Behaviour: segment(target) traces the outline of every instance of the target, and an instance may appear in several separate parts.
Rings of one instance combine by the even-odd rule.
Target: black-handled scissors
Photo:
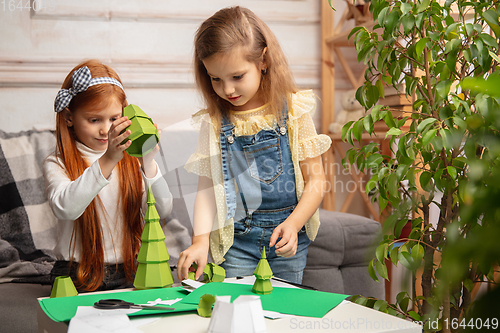
[[[118,299],[103,299],[94,303],[94,307],[100,309],[127,309],[134,308],[138,309],[157,310],[175,310],[175,308],[167,307],[163,307],[151,305],[140,305]]]

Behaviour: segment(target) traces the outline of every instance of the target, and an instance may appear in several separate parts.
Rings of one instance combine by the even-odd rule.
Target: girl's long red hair
[[[127,106],[126,96],[122,89],[112,84],[99,84],[90,87],[85,91],[76,95],[66,109],[57,114],[56,129],[56,153],[62,162],[68,176],[72,180],[77,179],[89,165],[78,150],[76,144],[77,139],[72,127],[67,127],[65,113],[83,112],[87,110],[95,111],[106,107],[114,97],[120,101],[123,107]],[[138,160],[125,152],[124,156],[117,166],[119,176],[121,196],[118,204],[121,209],[123,220],[123,225],[115,226],[123,229],[122,250],[124,261],[124,267],[127,280],[132,281],[136,266],[135,259],[140,247],[140,238],[143,228],[143,223],[140,211],[142,199],[142,190],[143,183]],[[71,252],[74,254],[77,236],[82,246],[81,251],[81,258],[77,272],[77,287],[89,291],[96,290],[103,282],[105,264],[101,224],[98,212],[98,206],[103,204],[98,195],[75,222],[71,243]],[[66,89],[72,86],[72,73],[82,67],[87,66],[90,70],[93,77],[112,77],[121,82],[115,71],[109,67],[96,60],[88,60],[75,67],[68,75],[61,88]]]

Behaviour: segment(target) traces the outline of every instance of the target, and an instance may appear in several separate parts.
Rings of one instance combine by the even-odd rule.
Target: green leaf
[[[389,245],[385,243],[381,243],[376,249],[376,257],[378,261],[383,262],[384,262],[385,256],[385,252],[388,246]]]
[[[373,309],[379,311],[383,311],[387,308],[388,302],[384,300],[377,300],[374,304]]]
[[[389,280],[387,268],[384,262],[385,261],[378,261],[375,263],[375,267],[377,272],[380,276],[386,280]]]
[[[429,144],[432,139],[434,138],[437,132],[437,129],[430,129],[432,130],[427,131],[423,137],[422,140],[422,144],[424,147]]]
[[[398,293],[396,297],[396,301],[402,311],[406,313],[408,309],[409,301],[409,297],[408,297],[406,292],[403,291],[403,292]]]
[[[366,96],[367,100],[366,105],[367,108],[370,108],[378,102],[379,98],[379,91],[377,87],[371,84],[366,87]]]
[[[411,255],[415,263],[417,264],[421,262],[424,256],[424,249],[422,245],[418,243],[413,246],[411,251]]]
[[[408,223],[408,219],[402,219],[397,222],[394,232],[394,234],[396,237],[400,237],[403,229],[407,224]]]
[[[379,112],[382,107],[382,105],[376,105],[372,108],[371,112],[372,122],[376,122],[380,120],[379,116]]]
[[[364,128],[367,133],[372,133],[374,128],[374,124],[371,116],[365,116],[363,119],[363,124]]]
[[[374,268],[374,260],[376,259],[372,259],[369,264],[368,267],[368,271],[370,276],[374,281],[379,282],[380,282]]]
[[[466,289],[470,292],[472,292],[473,286],[473,281],[471,279],[467,278],[466,278],[463,283]]]
[[[398,184],[397,177],[396,173],[393,173],[389,176],[388,181],[388,187],[389,195],[394,198],[399,198]]]
[[[371,155],[366,159],[366,163],[368,168],[373,168],[377,169],[382,162],[383,162],[383,156],[377,153]]]
[[[482,13],[483,17],[490,27],[494,32],[497,37],[497,39],[500,35],[500,27],[498,24],[498,20],[499,18],[497,12],[496,13],[493,9],[489,9]]]
[[[399,22],[400,13],[398,11],[394,10],[392,10],[386,18],[385,26],[386,30],[390,32],[391,33],[395,30],[396,26],[397,22],[398,24]]]
[[[448,53],[448,54],[445,60],[447,65],[447,66],[451,72],[456,72],[457,59],[458,49],[456,49]]]
[[[386,139],[389,135],[397,136],[403,133],[403,131],[401,129],[393,127],[394,128],[390,128],[386,133],[386,137],[385,135]]]
[[[430,182],[432,178],[432,174],[428,171],[423,171],[420,176],[419,181],[420,181],[420,185],[424,190],[428,191],[431,189]]]
[[[393,246],[393,247],[390,251],[390,256],[389,254],[392,264],[395,266],[397,266],[398,260],[398,254],[399,248],[397,246]]]
[[[415,268],[415,264],[412,257],[411,256],[407,251],[401,251],[398,256],[399,262],[406,268],[412,271],[416,270]]]
[[[379,195],[378,201],[379,199],[379,203],[380,211],[382,211],[386,208],[388,204],[388,200],[380,196]]]
[[[435,123],[438,120],[435,118],[430,117],[425,119],[418,125],[417,129],[417,133],[420,133],[428,126]]]
[[[409,13],[412,8],[412,5],[408,3],[403,3],[405,2],[401,3],[401,10],[403,15],[405,15]]]
[[[388,6],[384,8],[379,12],[377,19],[379,23],[382,27],[385,27],[385,18],[387,14],[387,11],[391,8]]]
[[[347,133],[349,129],[354,122],[355,121],[350,121],[346,123],[342,128],[342,132],[341,136],[342,138],[346,138]]]
[[[446,99],[450,90],[450,89],[452,82],[451,80],[442,80],[437,83],[436,88],[438,94],[441,98]]]
[[[360,30],[363,29],[367,29],[363,26],[357,26],[359,27],[354,27],[351,31],[348,36],[348,38],[349,40],[351,36],[356,33]],[[332,0],[328,0],[330,1]]]
[[[365,190],[366,193],[370,193],[375,187],[376,189],[377,184],[378,177],[379,176],[375,175],[366,183]],[[377,178],[377,179],[373,179],[376,178]]]
[[[352,134],[356,140],[361,143],[362,127],[360,132],[360,130],[359,130],[361,123],[360,121],[356,121],[353,126],[352,129]]]
[[[440,132],[440,134],[442,138],[443,147],[447,150],[449,150],[453,148],[453,140],[451,132],[447,129],[442,129]]]
[[[486,44],[496,49],[498,49],[499,46],[495,38],[494,38],[490,35],[485,33],[481,33],[479,36],[483,41]]]
[[[455,180],[457,179],[457,169],[455,167],[451,166],[447,166],[446,168],[448,172],[448,173],[454,181]]]
[[[404,30],[405,33],[407,33],[411,31],[411,30],[415,25],[415,17],[410,15],[411,16],[404,16],[402,19],[402,23]]]
[[[493,59],[499,63],[500,63],[500,57],[494,53],[490,50],[488,50],[489,54]]]
[[[399,164],[397,168],[396,173],[398,181],[402,181],[406,175],[408,171],[410,166],[407,164]]]
[[[408,312],[408,316],[409,314],[413,320],[416,321],[420,322],[422,319],[420,315],[414,311],[412,311],[412,310]]]
[[[430,0],[422,0],[419,5],[417,9],[417,13],[420,13],[426,10],[430,5]]]
[[[362,296],[360,296],[356,298],[355,303],[363,306],[366,306],[366,304],[368,300],[368,299]]]
[[[448,39],[452,39],[456,36],[457,36],[456,32],[457,26],[460,24],[455,22],[455,23],[450,24],[445,31],[445,37],[446,35]]]
[[[430,39],[427,37],[425,38],[423,38],[416,43],[415,50],[417,57],[419,57],[422,55],[424,48],[426,44]]]

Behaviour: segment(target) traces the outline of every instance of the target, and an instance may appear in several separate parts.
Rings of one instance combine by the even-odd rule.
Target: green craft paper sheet
[[[49,318],[57,322],[69,321],[76,313],[78,306],[93,306],[94,303],[102,299],[106,299],[110,298],[117,299],[121,299],[138,304],[145,304],[149,301],[153,301],[160,297],[163,300],[181,298],[185,297],[186,293],[182,287],[174,288],[148,289],[122,292],[102,293],[97,294],[91,293],[85,294],[81,294],[77,296],[54,298],[47,298],[39,301],[41,307]],[[157,314],[164,314],[191,311],[196,311],[198,303],[194,304],[178,302],[171,306],[176,310],[142,310],[128,315],[135,316]]]
[[[321,318],[333,308],[340,304],[348,295],[337,294],[325,292],[295,288],[278,287],[274,287],[272,293],[267,295],[260,295],[263,310],[273,311],[281,313],[302,316]],[[233,302],[239,295],[255,295],[252,291],[252,285],[238,284],[219,282],[212,282],[204,285],[198,288],[190,294],[183,298],[182,303],[187,304],[198,304],[200,297],[205,294],[210,294],[218,296],[230,296]]]

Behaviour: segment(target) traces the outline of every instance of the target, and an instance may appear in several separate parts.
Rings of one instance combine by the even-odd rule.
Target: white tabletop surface
[[[281,333],[294,332],[362,332],[366,333],[405,332],[412,333],[422,332],[422,326],[348,301],[344,301],[321,318],[316,318],[297,316],[290,316],[278,319],[265,319],[268,333],[277,332]],[[137,321],[136,329],[146,333],[163,333],[167,331],[172,332],[206,333],[210,322],[210,318],[203,318],[193,312],[180,314],[160,316],[156,319],[148,316],[146,321],[141,321],[141,317],[132,317],[132,321]],[[39,333],[58,333],[67,331],[67,323],[56,323],[49,319],[39,306],[38,315]],[[284,286],[278,282],[273,281],[273,285]]]

